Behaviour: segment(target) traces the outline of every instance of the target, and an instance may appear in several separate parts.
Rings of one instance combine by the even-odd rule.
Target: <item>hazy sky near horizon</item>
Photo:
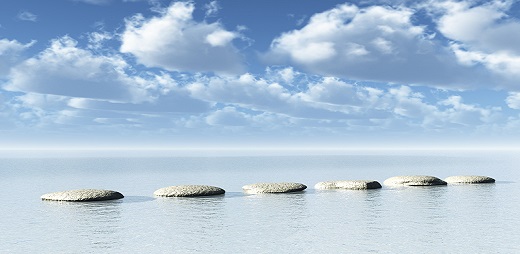
[[[520,141],[520,4],[516,1],[393,0],[327,1],[302,0],[296,1],[253,0],[189,1],[136,0],[9,0],[0,2],[0,146],[7,147],[72,145],[77,146],[170,146],[237,145],[241,146],[298,145],[345,146],[373,145],[398,146],[458,145],[463,146],[494,144],[514,146]]]

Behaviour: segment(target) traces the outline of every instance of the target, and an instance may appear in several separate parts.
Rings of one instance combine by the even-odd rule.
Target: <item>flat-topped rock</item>
[[[245,192],[254,194],[257,193],[279,193],[296,192],[305,190],[308,187],[305,185],[300,183],[282,182],[280,183],[258,183],[246,185],[242,187]]]
[[[110,190],[92,189],[80,189],[78,190],[73,190],[58,192],[48,193],[41,196],[41,200],[56,201],[83,202],[94,201],[100,201],[120,199],[125,197],[121,193],[114,191]]]
[[[461,176],[453,176],[447,177],[447,178],[443,180],[450,184],[467,184],[488,183],[494,183],[495,179],[485,176],[468,175],[465,175]]]
[[[190,197],[203,196],[220,195],[225,193],[224,189],[218,187],[205,185],[181,185],[177,186],[171,186],[162,188],[155,191],[154,194],[155,196],[170,197]]]
[[[360,190],[375,189],[382,188],[381,184],[379,182],[371,180],[339,180],[337,181],[328,181],[320,182],[315,185],[315,189],[322,189],[320,190],[329,189],[339,189]]]
[[[433,176],[417,175],[411,175],[407,176],[397,176],[389,178],[384,181],[384,185],[393,186],[428,186],[440,185],[444,185],[448,184],[444,181],[438,178]]]

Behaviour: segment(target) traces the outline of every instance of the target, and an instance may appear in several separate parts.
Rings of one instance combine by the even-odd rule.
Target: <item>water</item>
[[[234,156],[230,154],[205,157],[198,152],[189,156],[170,154],[141,154],[124,157],[124,153],[101,156],[94,154],[86,156],[55,154],[50,157],[25,153],[0,157],[1,218],[0,253],[472,253],[520,253],[520,217],[517,212],[520,208],[520,157],[517,152],[400,152],[361,152],[339,155],[301,155],[279,156]],[[382,182],[388,177],[405,174],[427,174],[444,178],[451,175],[468,174],[490,175],[498,181],[494,184],[431,187],[387,188],[365,191],[317,191],[312,188],[318,181],[350,179],[372,179]],[[126,198],[116,201],[85,203],[45,202],[38,198],[45,193],[80,188],[105,188],[122,192]],[[224,196],[198,198],[154,198],[151,193],[158,188],[181,184],[205,184],[219,186],[227,190]],[[309,186],[306,192],[287,194],[245,195],[240,186],[261,181],[291,181],[304,183]]]

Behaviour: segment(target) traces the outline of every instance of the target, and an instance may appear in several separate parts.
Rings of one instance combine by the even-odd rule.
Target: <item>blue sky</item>
[[[261,0],[236,1],[86,0],[9,0],[0,2],[0,142],[3,147],[247,147],[436,147],[515,146],[520,140],[520,5],[517,1],[390,0],[370,1],[283,1]]]

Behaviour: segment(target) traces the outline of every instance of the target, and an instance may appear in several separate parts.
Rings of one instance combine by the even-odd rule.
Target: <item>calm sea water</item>
[[[309,151],[304,155],[215,155],[204,153],[195,153],[188,156],[171,154],[137,153],[125,156],[126,152],[113,155],[68,155],[60,153],[42,156],[29,153],[9,154],[0,158],[0,192],[2,203],[0,207],[0,253],[520,253],[520,157],[518,152],[454,151],[438,152],[362,152],[338,155],[313,155]],[[498,180],[495,184],[430,187],[387,188],[365,191],[319,191],[312,189],[316,182],[329,180],[368,179],[382,182],[388,177],[407,174],[426,174],[444,178],[452,175],[467,174],[488,175]],[[45,193],[80,188],[105,188],[122,192],[126,198],[116,201],[85,203],[45,202],[38,198]],[[198,198],[154,198],[152,194],[158,188],[181,184],[205,184],[219,186],[227,190],[225,196]],[[248,195],[242,192],[241,185],[265,181],[270,182],[285,181],[302,182],[310,187],[304,193]]]

